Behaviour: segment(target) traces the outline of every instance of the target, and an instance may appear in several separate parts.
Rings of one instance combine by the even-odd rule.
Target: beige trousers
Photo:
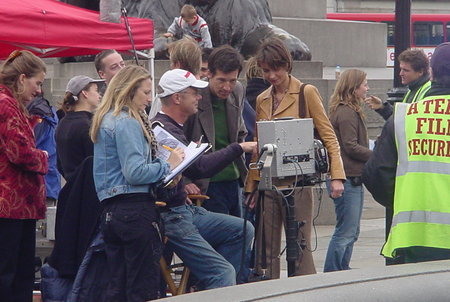
[[[261,207],[256,243],[257,248],[256,265],[256,272],[259,274],[264,274],[261,268],[263,224],[264,224],[264,230],[266,249],[266,257],[267,269],[265,274],[268,278],[273,279],[280,278],[280,259],[285,261],[286,255],[285,253],[280,257],[282,231],[283,231],[286,219],[286,215],[285,202],[279,194],[273,191],[266,191],[263,203]],[[304,237],[307,244],[307,248],[303,249],[298,261],[296,261],[296,266],[295,275],[307,275],[316,273],[314,262],[311,250],[311,237],[313,206],[313,194],[311,186],[301,189],[295,189],[294,197],[295,207],[295,216],[297,221],[306,221],[306,223],[299,231],[299,240]]]

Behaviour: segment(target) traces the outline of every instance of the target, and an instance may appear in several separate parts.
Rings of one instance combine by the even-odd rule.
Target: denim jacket
[[[94,180],[98,197],[100,201],[120,194],[133,193],[145,193],[150,192],[150,186],[162,180],[169,172],[170,168],[168,163],[159,159],[152,160],[150,146],[144,136],[141,126],[137,120],[130,116],[125,107],[116,117],[110,110],[104,117],[101,123],[97,136],[97,141],[94,145],[94,159],[93,168]]]

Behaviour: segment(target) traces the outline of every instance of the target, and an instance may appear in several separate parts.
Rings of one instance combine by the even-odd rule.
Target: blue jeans
[[[219,213],[227,214],[238,217],[242,217],[242,189],[239,184],[239,180],[235,180],[231,181],[211,182],[210,181],[206,195],[210,196],[210,199],[204,201],[202,206],[209,211]]]
[[[244,231],[243,226],[243,219],[223,214],[209,212],[203,208],[191,205],[185,205],[172,208],[168,211],[160,213],[165,225],[165,234],[169,239],[167,243],[189,268],[194,276],[199,280],[199,288],[208,289],[230,286],[236,284],[236,276],[241,268],[241,261],[243,246]],[[254,235],[254,229],[251,223],[247,223],[245,238],[245,247],[246,255],[250,253],[250,249]],[[246,259],[238,283],[246,282],[249,272],[249,264]]]
[[[344,191],[341,197],[334,199],[335,206],[336,220],[337,221],[334,233],[329,244],[324,266],[324,272],[344,270],[350,269],[349,265],[352,254],[353,246],[358,238],[360,230],[360,221],[362,212],[364,195],[362,185],[357,186],[353,186],[348,179],[344,184]],[[329,189],[329,182],[327,182],[328,191]]]

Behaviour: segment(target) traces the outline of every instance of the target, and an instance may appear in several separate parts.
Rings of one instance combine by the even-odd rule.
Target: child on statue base
[[[200,47],[205,48],[213,48],[210,35],[207,23],[203,18],[198,15],[196,9],[191,5],[185,4],[181,9],[180,17],[176,17],[164,35],[164,37],[168,38],[173,37],[182,32],[182,36],[187,35],[191,37],[199,43]]]

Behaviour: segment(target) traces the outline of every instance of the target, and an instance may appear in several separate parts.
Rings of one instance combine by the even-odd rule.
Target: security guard
[[[375,199],[381,204],[388,207],[393,206],[394,216],[388,239],[382,250],[384,256],[390,258],[403,254],[405,263],[450,259],[450,121],[450,43],[443,43],[437,47],[431,59],[433,79],[430,90],[422,101],[410,104],[403,103],[397,104],[394,116],[387,121],[372,156],[367,163],[363,175],[364,183]]]
[[[402,101],[404,103],[412,103],[421,100],[428,92],[431,86],[429,67],[429,60],[423,50],[412,49],[407,49],[400,54],[398,58],[400,65],[400,75],[402,84],[407,85],[408,90]],[[393,107],[389,102],[385,101],[384,104],[378,97],[372,96],[366,99],[366,103],[386,120],[393,114]]]

